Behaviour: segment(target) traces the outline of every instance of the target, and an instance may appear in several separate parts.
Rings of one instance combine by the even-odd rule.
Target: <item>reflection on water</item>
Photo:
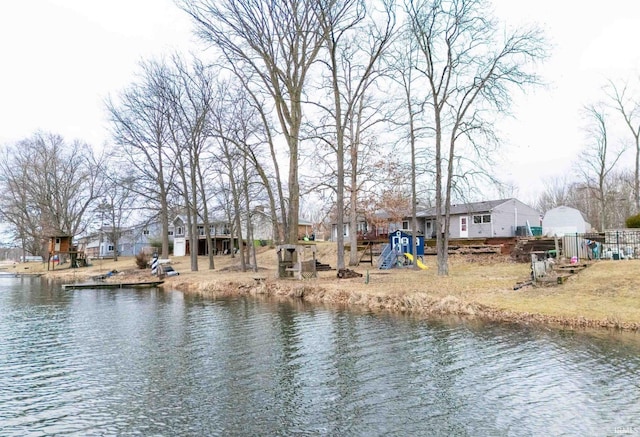
[[[591,333],[456,321],[422,321],[400,316],[364,314],[289,303],[242,299],[211,301],[153,290],[62,290],[39,280],[1,278],[0,287],[0,435],[95,434],[232,435],[615,435],[616,431],[640,432],[640,393],[636,376],[640,368],[640,338],[637,334]]]

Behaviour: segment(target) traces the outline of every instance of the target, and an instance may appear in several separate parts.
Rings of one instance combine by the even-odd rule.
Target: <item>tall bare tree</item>
[[[245,91],[232,85],[230,81],[220,80],[217,85],[216,99],[212,107],[212,139],[216,146],[214,152],[217,169],[228,188],[231,203],[230,214],[238,238],[241,254],[241,269],[245,272],[247,265],[253,264],[250,259],[252,236],[250,185],[250,176],[254,171],[260,174],[260,180],[269,185],[268,178],[264,168],[260,163],[254,141],[261,141],[256,136],[256,130],[260,124],[256,109]],[[242,242],[242,217],[245,217],[246,229],[246,246]],[[270,187],[266,190],[271,194]],[[255,270],[255,255],[253,265]]]
[[[413,241],[417,241],[418,233],[417,208],[419,203],[418,180],[420,173],[431,173],[432,157],[430,148],[424,146],[425,133],[430,132],[429,126],[424,124],[424,107],[430,96],[418,91],[424,88],[424,83],[420,83],[421,76],[416,68],[420,54],[417,49],[416,41],[405,26],[393,47],[389,60],[391,64],[391,78],[400,87],[399,110],[394,120],[407,133],[402,139],[408,142],[409,147],[411,199],[411,228]],[[412,247],[412,258],[417,260],[417,247],[414,243]],[[413,268],[419,268],[415,262]]]
[[[476,167],[484,156],[490,156],[486,147],[496,140],[490,116],[495,117],[495,112],[507,111],[512,87],[524,87],[538,82],[537,77],[526,69],[533,62],[545,56],[545,46],[540,30],[522,28],[512,31],[502,29],[490,15],[490,5],[484,0],[406,0],[405,4],[411,32],[417,43],[421,57],[419,68],[427,84],[434,135],[436,190],[437,265],[439,275],[448,275],[448,247],[450,227],[450,209],[453,191],[454,174],[463,171],[457,167],[465,157],[460,148],[467,145],[466,153],[473,154]]]
[[[140,72],[137,80],[115,98],[109,97],[105,103],[110,118],[113,141],[119,146],[120,156],[137,180],[135,190],[151,209],[158,211],[162,230],[162,258],[169,258],[169,222],[170,192],[175,170],[174,161],[169,144],[170,136],[167,116],[169,109],[168,103],[164,95],[167,85],[164,83],[167,77],[166,66],[162,61],[145,61],[140,64]]]
[[[587,144],[578,163],[578,171],[582,177],[585,188],[591,191],[593,197],[598,201],[599,207],[598,228],[603,230],[607,228],[607,210],[609,206],[611,183],[611,176],[625,148],[616,148],[611,145],[608,133],[607,114],[603,105],[592,104],[584,107],[584,115],[586,124]]]
[[[242,85],[242,89],[233,91],[243,96],[238,97],[239,101],[247,101],[251,107],[244,112],[245,117],[260,123],[261,128],[255,127],[256,135],[258,130],[262,131],[260,144],[256,144],[246,148],[245,152],[255,168],[262,181],[269,205],[269,213],[272,224],[274,242],[281,243],[285,237],[284,226],[287,222],[287,200],[284,193],[283,184],[280,177],[280,167],[276,143],[273,121],[269,115],[270,109],[264,94],[252,89],[250,85],[251,81],[245,70],[238,70],[236,66],[230,65],[235,77]],[[264,156],[268,153],[269,159]]]
[[[640,211],[640,102],[635,95],[630,95],[627,84],[620,86],[616,85],[613,81],[609,81],[606,91],[621,115],[632,136],[635,149],[634,176],[634,192],[636,213]]]
[[[209,268],[214,269],[213,245],[209,229],[210,229],[207,192],[204,186],[203,164],[207,146],[207,141],[211,133],[211,123],[210,116],[215,91],[213,71],[194,57],[189,66],[180,56],[174,55],[166,82],[167,87],[164,91],[169,107],[167,114],[172,146],[179,166],[177,172],[182,183],[180,189],[183,195],[189,229],[191,271],[198,271],[198,256],[199,226],[203,226],[208,250]]]
[[[197,27],[197,32],[203,40],[220,50],[227,62],[234,65],[236,71],[248,71],[247,77],[255,80],[248,83],[254,90],[259,87],[266,91],[272,100],[282,133],[286,141],[289,158],[288,194],[289,198],[285,227],[288,243],[296,243],[298,236],[299,192],[298,162],[301,124],[303,119],[302,98],[308,74],[322,46],[322,34],[317,17],[318,0],[287,0],[276,2],[265,0],[178,0],[179,6],[192,17]]]
[[[365,110],[365,100],[372,90],[376,77],[380,75],[379,60],[391,42],[395,23],[394,7],[396,2],[388,0],[383,1],[381,11],[362,0],[340,0],[336,1],[319,2],[318,10],[328,55],[326,63],[328,67],[330,88],[333,98],[332,107],[323,108],[331,114],[335,131],[333,141],[330,141],[335,151],[336,167],[336,214],[337,228],[342,229],[345,222],[351,223],[350,246],[351,250],[350,265],[357,264],[357,232],[359,155],[361,135],[366,121]],[[345,268],[344,249],[344,232],[337,232],[337,269]],[[345,177],[350,173],[350,209],[349,220],[345,220]],[[346,170],[347,161],[350,166],[350,172]],[[346,154],[349,159],[345,162]]]

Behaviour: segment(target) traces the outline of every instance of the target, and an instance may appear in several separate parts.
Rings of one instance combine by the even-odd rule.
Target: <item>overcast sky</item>
[[[139,60],[175,50],[184,51],[196,45],[189,20],[170,0],[0,0],[0,143],[12,142],[29,136],[38,129],[61,134],[68,139],[81,139],[95,145],[107,144],[104,100],[108,94],[117,92],[133,81]],[[640,56],[640,2],[632,0],[591,1],[525,0],[494,0],[498,14],[511,26],[536,20],[545,30],[554,47],[552,56],[540,70],[549,86],[516,97],[513,108],[514,118],[500,127],[506,145],[501,166],[496,171],[519,186],[518,197],[525,201],[533,200],[546,179],[559,176],[568,171],[585,143],[580,112],[582,106],[599,98],[601,87],[608,78],[637,79]]]
[[[69,140],[78,138],[93,144],[103,144],[108,138],[105,126],[104,100],[109,93],[116,93],[134,80],[138,62],[143,59],[177,50],[188,50],[190,41],[195,41],[190,32],[191,25],[187,17],[177,9],[172,0],[12,0],[0,2],[0,43],[2,60],[0,74],[0,142],[13,141],[29,136],[38,129],[59,133]]]

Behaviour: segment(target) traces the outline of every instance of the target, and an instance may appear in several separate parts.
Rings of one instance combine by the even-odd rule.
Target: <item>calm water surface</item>
[[[637,334],[589,333],[459,321],[423,321],[401,316],[376,315],[252,299],[207,300],[153,290],[65,290],[37,279],[0,278],[0,436],[49,435],[251,435],[412,436],[640,435],[640,338]]]

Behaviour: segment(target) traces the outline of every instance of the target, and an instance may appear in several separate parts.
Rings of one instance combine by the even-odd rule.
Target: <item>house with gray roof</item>
[[[455,204],[450,207],[450,233],[449,238],[482,238],[513,237],[517,235],[527,235],[528,228],[541,226],[541,213],[537,210],[514,198]],[[357,227],[358,238],[373,240],[381,238],[387,238],[389,234],[399,230],[411,231],[411,216],[406,216],[399,220],[392,220],[387,212],[381,211],[375,214],[377,225],[363,217],[358,220]],[[423,233],[426,239],[436,237],[435,223],[436,219],[435,206],[417,211],[417,231]],[[332,232],[332,242],[337,240],[337,227],[334,222]],[[346,239],[350,234],[349,224],[345,222],[343,231]]]
[[[514,198],[504,199],[450,205],[450,238],[476,238],[509,237],[516,236],[519,229],[523,229],[540,226],[541,213],[535,209]],[[435,238],[436,234],[435,224],[436,218],[435,206],[418,212],[418,226],[427,238]]]

